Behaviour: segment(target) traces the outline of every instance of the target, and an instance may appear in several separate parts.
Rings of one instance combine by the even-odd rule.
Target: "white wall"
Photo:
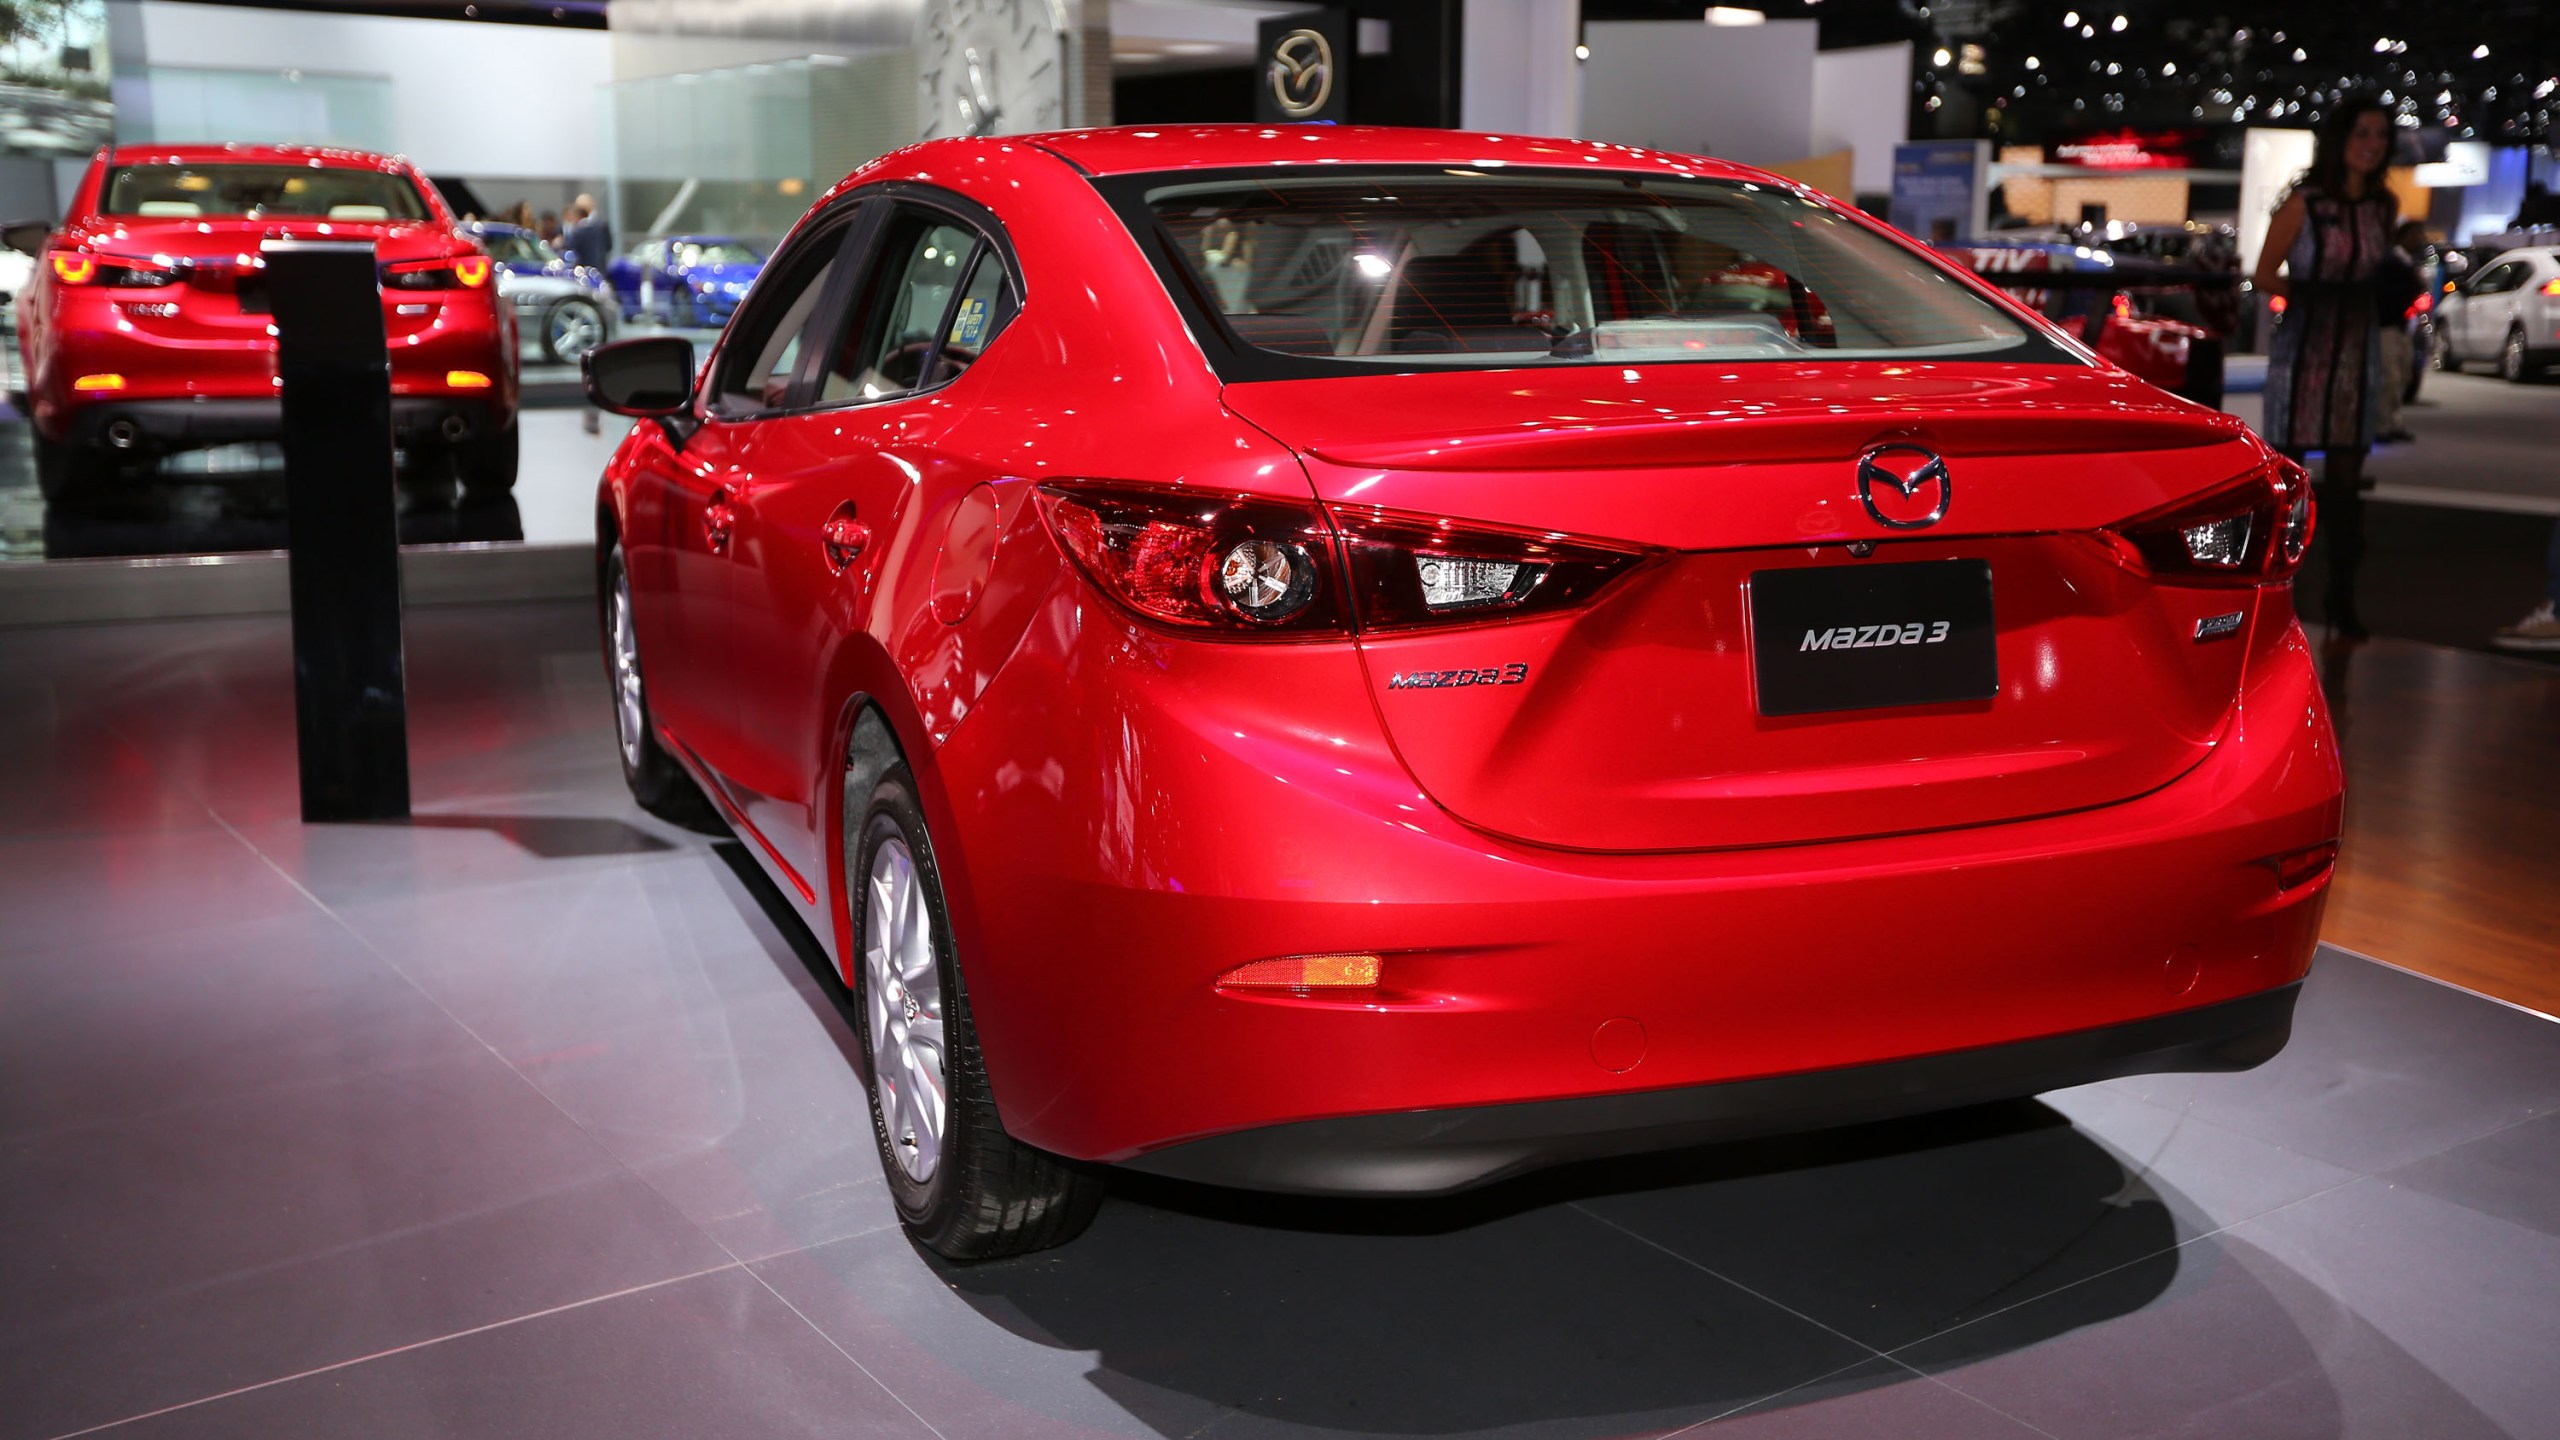
[[[2297,175],[2309,166],[2315,146],[2314,133],[2308,130],[2252,127],[2244,131],[2242,174],[2237,222],[2237,247],[2243,273],[2253,270],[2274,209]]]
[[[1578,19],[1578,0],[1464,0],[1460,122],[1467,130],[1572,137],[1581,133],[1583,106],[1582,64],[1573,57]]]
[[[1822,52],[1815,57],[1813,79],[1813,133],[1808,155],[1826,154],[1845,148],[1854,150],[1854,190],[1863,193],[1887,193],[1891,190],[1893,147],[1907,140],[1914,50],[1908,42]]]
[[[1581,138],[1710,155],[1747,164],[1785,164],[1813,155],[1816,21],[1775,21],[1753,26],[1710,26],[1702,20],[1594,22],[1584,28],[1592,53],[1581,74],[1584,99]]]
[[[611,77],[612,48],[606,31],[192,4],[177,0],[111,0],[111,21],[117,32],[117,64],[274,71],[288,69],[391,77],[395,145],[425,172],[479,176],[595,176],[604,172],[597,87]]]

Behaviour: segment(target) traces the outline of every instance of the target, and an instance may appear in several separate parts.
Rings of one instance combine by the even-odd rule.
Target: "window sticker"
[[[973,297],[962,301],[946,343],[971,348],[977,347],[986,328],[990,307],[986,299]]]

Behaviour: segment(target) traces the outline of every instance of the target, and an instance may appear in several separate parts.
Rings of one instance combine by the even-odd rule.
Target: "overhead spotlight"
[[[1575,59],[1582,61],[1587,61],[1591,55],[1590,47],[1586,44],[1579,43],[1574,47]]]
[[[1743,7],[1718,5],[1707,8],[1705,14],[1706,24],[1717,26],[1755,26],[1763,24],[1766,19],[1765,11]]]
[[[2040,68],[2040,61],[2038,57],[2031,55],[2026,58],[2024,63],[2026,70],[2035,71]]]
[[[1933,52],[1932,59],[1933,66],[1944,67],[1950,63],[1953,57],[1950,51],[1944,47],[1940,47]]]
[[[2120,33],[2128,28],[2128,19],[2125,15],[2119,14],[2113,18],[2110,27],[2111,32]]]
[[[2476,60],[2487,59],[2490,54],[2490,48],[2485,43],[2476,47],[2472,53],[2472,58]]]

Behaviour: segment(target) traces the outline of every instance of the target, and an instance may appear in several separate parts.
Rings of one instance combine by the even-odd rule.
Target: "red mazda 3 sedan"
[[[518,468],[516,334],[512,309],[498,297],[489,257],[462,234],[440,196],[403,160],[360,152],[263,145],[111,146],[94,157],[59,228],[13,227],[10,239],[37,257],[32,283],[16,304],[39,481],[48,501],[96,500],[170,452],[281,437],[275,341],[261,245],[274,239],[369,240],[379,256],[396,434],[413,461],[449,463],[466,492],[491,496],[512,489]]]
[[[925,1246],[964,1259],[1057,1244],[1090,1216],[1101,1165],[1300,1194],[1438,1195],[1546,1164],[1989,1100],[2143,1070],[2246,1068],[2280,1048],[2311,955],[2339,833],[2341,781],[2325,705],[2286,586],[2313,526],[2304,476],[2234,421],[2130,378],[1949,262],[1787,180],[1711,161],[1560,140],[1325,127],[1213,127],[929,142],[857,171],[799,224],[698,374],[682,339],[627,340],[588,357],[589,391],[636,425],[599,493],[602,606],[627,778],[653,811],[716,806],[831,952],[858,998],[879,1149],[903,1219]]]

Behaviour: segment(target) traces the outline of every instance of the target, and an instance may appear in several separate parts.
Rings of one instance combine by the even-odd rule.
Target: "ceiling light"
[[[2128,19],[2125,15],[2119,14],[2113,18],[2110,27],[2111,32],[2120,33],[2128,28]]]
[[[1719,5],[1706,8],[1705,18],[1708,25],[1723,26],[1756,26],[1765,22],[1765,12],[1751,8]]]

